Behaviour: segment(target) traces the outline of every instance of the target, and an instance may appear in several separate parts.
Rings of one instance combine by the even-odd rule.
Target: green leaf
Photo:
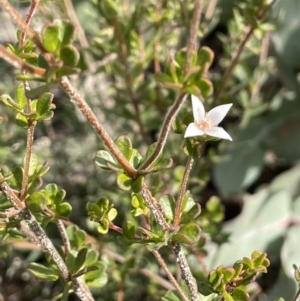
[[[209,48],[205,46],[201,48],[200,49],[198,52],[198,66],[199,64],[202,68],[202,74],[206,72],[210,66],[213,61],[214,56],[214,52]]]
[[[86,233],[82,230],[79,230],[77,226],[72,225],[67,228],[67,232],[72,248],[76,248],[77,249],[81,247],[82,247],[85,242],[86,237]]]
[[[177,117],[176,117],[172,125],[172,126],[174,133],[179,134],[183,134],[185,132],[185,128],[184,126]]]
[[[105,263],[98,261],[98,262],[93,265],[93,266],[97,267],[97,270],[89,271],[91,272],[86,273],[84,279],[88,282],[95,279],[96,278],[100,277],[105,273],[106,267]]]
[[[133,180],[132,181],[132,185],[131,187],[133,192],[136,193],[140,192],[142,188],[142,186],[144,182],[144,178],[143,176],[139,176],[137,179]]]
[[[21,127],[23,128],[27,128],[29,124],[28,125],[28,121],[27,119],[23,114],[19,113],[16,116],[16,124]]]
[[[207,79],[203,78],[201,78],[194,82],[197,87],[199,87],[202,98],[206,99],[206,98],[212,94],[213,90],[213,86],[211,81]]]
[[[36,263],[30,263],[29,268],[28,268],[30,272],[32,272],[36,278],[42,281],[55,281],[60,277],[50,268],[48,268],[43,265]]]
[[[16,110],[20,110],[21,109],[20,105],[13,100],[9,95],[5,94],[4,94],[0,96],[0,101],[1,101],[7,106]]]
[[[68,269],[71,273],[72,274],[74,274],[74,270],[76,259],[77,254],[76,254],[77,252],[73,250],[71,252],[67,254],[65,261],[66,265],[67,265]]]
[[[76,35],[76,28],[73,23],[69,22],[63,21],[64,33],[62,43],[63,47],[64,46],[71,44],[74,40]]]
[[[181,297],[177,294],[179,293],[169,290],[161,299],[163,301],[182,301]]]
[[[79,61],[80,55],[78,51],[74,46],[70,45],[65,45],[67,46],[63,46],[60,51],[60,59],[63,61],[64,65],[72,67],[76,67]]]
[[[59,26],[52,24],[54,25],[48,25],[44,28],[42,36],[43,36],[43,45],[45,49],[49,52],[55,52],[57,49],[59,45],[60,40],[59,39]]]
[[[212,286],[205,282],[200,281],[198,287],[199,287],[199,291],[201,291],[201,292],[204,296],[201,296],[203,297],[199,299],[202,301],[203,300],[207,300],[204,298],[209,297],[209,295],[213,295],[218,296],[217,294],[213,294],[214,292],[213,288],[212,287]],[[204,297],[205,295],[207,297]],[[209,300],[211,299],[206,299]]]
[[[43,183],[42,178],[40,176],[36,176],[29,184],[28,190],[27,193],[29,194],[33,193],[33,192],[41,187]]]
[[[56,211],[57,214],[64,217],[68,217],[71,214],[72,210],[72,206],[68,203],[63,203],[59,205]]]
[[[27,97],[32,99],[37,98],[42,94],[48,91],[49,91],[50,87],[50,83],[45,83],[47,84],[44,84],[35,88],[31,88],[30,90],[25,90],[26,96]]]
[[[178,232],[178,233],[173,236],[172,241],[178,243],[193,244],[197,242],[199,240],[201,233],[200,227],[196,224],[192,222],[188,224],[182,226]]]
[[[102,218],[101,221],[97,227],[97,231],[102,234],[106,234],[108,232],[109,228],[109,223],[108,219],[104,218]]]
[[[88,250],[88,251],[84,265],[86,266],[90,266],[97,262],[99,255],[99,253],[95,250],[93,249],[92,249]]]
[[[173,83],[173,81],[172,77],[167,74],[163,73],[155,73],[157,74],[153,74],[155,75],[153,76],[155,80],[164,84],[165,83]]]
[[[164,195],[159,199],[159,203],[161,206],[163,210],[165,217],[169,222],[172,221],[173,221],[175,213],[175,202],[174,198],[170,195]]]
[[[149,210],[145,203],[144,199],[143,198],[140,193],[138,193],[132,195],[131,204],[132,205],[131,212],[132,212],[134,216],[144,215],[148,214]]]
[[[113,0],[103,0],[99,2],[99,7],[101,11],[101,12],[105,18],[110,19],[117,16],[117,12],[118,10],[116,4]]]
[[[116,209],[114,208],[112,208],[108,211],[107,216],[107,217],[109,221],[113,221],[117,215],[118,213]]]
[[[82,248],[78,253],[76,257],[74,265],[73,272],[76,273],[82,268],[86,260],[87,256],[88,249],[86,248]]]
[[[98,151],[95,158],[94,159],[95,164],[101,168],[103,169],[110,170],[115,170],[119,171],[122,170],[121,168],[110,153],[107,151],[102,150]]]
[[[25,107],[27,104],[27,98],[25,94],[25,90],[24,83],[20,83],[22,84],[19,84],[16,90],[15,95],[16,100],[21,109]]]
[[[156,141],[155,143],[151,144],[148,148],[145,155],[142,159],[140,163],[141,166],[142,164],[142,163],[146,161],[153,153],[157,145]],[[151,164],[154,164],[158,160],[160,159],[162,155],[160,153],[156,160]]]
[[[46,196],[41,192],[39,191],[34,191],[26,200],[26,205],[29,210],[33,212],[39,212],[44,210],[46,206],[47,200]]]
[[[131,187],[133,180],[128,176],[124,173],[120,173],[117,177],[117,183],[119,188],[125,191],[128,191],[132,188]]]
[[[224,268],[222,269],[222,273],[224,276],[224,281],[227,283],[231,282],[232,278],[233,279],[235,272],[236,271],[232,268],[228,267],[229,268]]]
[[[191,191],[187,190],[184,195],[183,197],[182,208],[182,212],[187,212],[192,208],[193,208],[196,203],[195,203],[193,199],[190,195],[190,192]]]
[[[51,184],[47,184],[45,187],[45,189],[44,189],[46,194],[50,197],[51,196],[55,196],[57,194],[58,190],[58,188],[56,184],[52,183]]]
[[[148,171],[152,173],[167,169],[171,168],[173,165],[173,160],[170,158],[162,159],[164,158],[162,158],[152,165],[148,170]]]
[[[182,70],[185,66],[186,62],[186,56],[187,54],[186,49],[182,49],[178,51],[175,54],[175,59],[176,63],[181,67]]]
[[[40,116],[41,116],[47,113],[51,108],[51,106],[53,98],[54,95],[51,93],[43,93],[38,99],[36,107],[36,110]]]
[[[59,189],[57,193],[58,194],[56,194],[54,199],[56,204],[57,204],[61,203],[64,199],[66,195],[66,191],[63,189]]]
[[[180,224],[186,224],[193,220],[197,217],[198,217],[201,212],[201,208],[200,204],[196,203],[190,210],[186,212],[182,212],[182,215],[180,219]]]
[[[233,300],[236,301],[247,301],[249,300],[249,296],[245,290],[246,289],[241,287],[237,287],[233,290],[232,294]]]
[[[41,165],[39,166],[39,170],[37,174],[37,175],[41,177],[47,173],[49,171],[50,167],[48,162],[47,161],[45,162]]]
[[[134,223],[130,221],[127,221],[123,227],[123,234],[126,238],[130,240],[134,238],[136,231],[136,227]]]
[[[13,178],[11,180],[14,186],[17,188],[21,189],[22,187],[22,183],[23,179],[24,169],[22,167],[18,166],[16,167],[12,170],[13,176]]]
[[[133,152],[131,140],[126,136],[119,136],[115,142],[115,143],[121,152],[125,157],[128,161],[130,160]]]

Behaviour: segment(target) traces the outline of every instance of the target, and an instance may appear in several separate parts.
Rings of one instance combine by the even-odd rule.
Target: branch
[[[155,203],[152,197],[151,193],[145,183],[143,183],[141,191],[141,194],[144,199],[146,204],[150,210],[154,217],[156,221],[162,229],[162,230],[166,231],[165,230],[169,229],[169,226],[165,219],[162,211],[159,206]]]
[[[162,152],[166,142],[169,133],[173,122],[177,114],[184,102],[186,98],[186,95],[182,94],[180,94],[175,102],[168,112],[165,118],[157,143],[156,147],[154,151],[150,157],[142,164],[138,170],[139,171],[143,170],[147,170],[155,160],[159,157]]]
[[[71,252],[71,248],[70,241],[67,234],[66,229],[62,221],[61,220],[57,220],[56,223],[58,229],[60,233],[62,239],[66,254],[70,253]]]
[[[125,158],[109,135],[104,128],[100,123],[97,118],[95,114],[89,106],[85,101],[74,88],[69,81],[67,77],[63,77],[60,82],[61,85],[67,94],[68,94],[72,101],[74,101],[82,113],[87,119],[90,124],[102,140],[105,145],[110,151],[114,156],[119,163],[130,177],[135,178],[136,176],[136,171]]]
[[[46,70],[38,67],[33,66],[27,63],[14,54],[9,51],[4,47],[1,44],[0,47],[0,57],[16,68],[19,69],[27,71],[32,74],[43,77],[44,76],[46,75]]]
[[[233,54],[231,62],[225,73],[223,81],[216,96],[214,100],[214,102],[216,105],[219,101],[223,93],[226,86],[227,82],[231,75],[236,65],[237,64],[247,42],[252,35],[254,31],[256,28],[256,24],[253,24],[246,27],[244,34],[241,39],[240,43],[237,48],[237,51]],[[266,14],[275,2],[277,0],[273,0],[272,3],[265,7],[265,8],[261,13],[261,9],[258,9],[257,14],[262,19]]]
[[[34,135],[34,130],[36,123],[37,122],[30,122],[27,132],[26,154],[25,157],[24,170],[22,182],[21,196],[20,197],[21,201],[25,202],[25,197],[26,199],[28,185],[30,164],[32,152]],[[31,101],[29,101],[29,106],[28,104],[29,110],[28,110],[30,113],[31,109]]]
[[[0,0],[0,3],[3,7],[10,15],[15,22],[16,22],[23,32],[25,32],[40,50],[43,54],[45,58],[48,62],[55,63],[55,61],[51,54],[46,51],[41,42],[34,31],[31,29],[21,17],[18,13],[11,5],[7,0]]]
[[[202,7],[202,0],[195,0],[194,12],[192,20],[190,25],[189,38],[187,48],[187,54],[185,68],[185,74],[187,74],[189,70],[191,63],[192,58],[194,53],[196,52],[198,48],[197,39],[198,32]]]
[[[28,26],[34,14],[39,3],[39,0],[32,0],[31,3],[28,13],[26,17],[25,22],[27,25]],[[23,31],[20,40],[20,46],[24,46],[25,42],[26,32]]]
[[[183,252],[182,247],[180,244],[174,244],[173,243],[172,248],[177,258],[177,262],[179,266],[182,273],[182,277],[188,286],[192,301],[199,301],[198,290],[196,281],[192,274],[186,258],[186,257]]]
[[[18,198],[10,187],[5,180],[2,174],[0,174],[0,189],[5,195],[8,200],[14,205],[15,209],[20,210],[19,216],[26,222],[30,231],[34,234],[34,238],[30,235],[34,242],[38,242],[44,252],[48,254],[52,259],[57,266],[59,270],[64,281],[67,282],[71,280],[71,276],[65,263],[49,238],[32,213],[25,206],[23,202]],[[76,278],[72,280],[72,287],[76,295],[83,301],[94,301],[94,300],[90,292],[86,290],[82,284],[82,280]]]
[[[173,225],[176,227],[179,225],[181,212],[183,199],[185,193],[188,180],[194,161],[194,159],[190,156],[188,159],[183,177],[179,193],[178,198],[176,204],[175,216]]]
[[[142,138],[146,144],[150,144],[149,138],[145,130],[144,126],[140,117],[141,116],[141,112],[139,107],[139,103],[136,100],[132,89],[133,85],[132,81],[132,77],[129,72],[129,66],[127,58],[128,52],[127,54],[127,49],[126,42],[123,37],[120,28],[119,23],[117,18],[113,18],[113,26],[115,35],[120,45],[120,60],[124,68],[125,72],[125,82],[126,88],[128,93],[135,112],[136,117],[136,121],[139,127]]]
[[[157,250],[153,250],[152,252],[156,259],[160,265],[164,270],[171,283],[172,283],[178,292],[182,299],[182,300],[186,301],[190,301],[189,300],[179,285],[177,281],[169,270],[165,262],[158,251]]]
[[[297,292],[292,301],[297,301],[297,300],[300,296],[300,287]]]
[[[183,104],[186,98],[186,94],[180,94],[177,99],[173,105],[170,109],[165,118],[157,143],[156,147],[153,153],[142,165],[138,170],[146,170],[158,157],[162,152],[166,142],[169,133],[173,122],[179,110]],[[191,23],[187,48],[187,57],[185,66],[184,73],[187,74],[191,65],[192,55],[197,49],[198,45],[197,44],[197,36],[200,20],[201,11],[202,7],[202,0],[196,0],[195,4],[193,17]]]

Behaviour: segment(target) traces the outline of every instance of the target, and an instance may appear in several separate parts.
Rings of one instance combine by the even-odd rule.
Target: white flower
[[[184,137],[185,138],[197,136],[202,136],[206,135],[218,138],[230,140],[232,141],[232,139],[228,133],[221,127],[218,127],[218,125],[223,119],[228,112],[232,105],[233,104],[227,104],[218,106],[214,108],[207,113],[206,113],[203,105],[201,101],[197,96],[191,95],[192,103],[192,108],[193,112],[194,122],[189,124],[186,130]]]

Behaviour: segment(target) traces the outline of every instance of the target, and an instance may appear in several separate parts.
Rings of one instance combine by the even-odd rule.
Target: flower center
[[[212,123],[210,119],[206,117],[204,119],[200,121],[199,126],[201,129],[205,131],[206,130],[212,127]]]

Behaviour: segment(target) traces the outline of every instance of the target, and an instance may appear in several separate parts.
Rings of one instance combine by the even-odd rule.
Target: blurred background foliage
[[[265,20],[258,25],[249,39],[221,95],[217,95],[233,56],[241,42],[246,28],[254,22],[253,9],[256,1],[203,1],[199,46],[209,46],[214,51],[214,61],[208,75],[214,86],[214,94],[204,100],[207,109],[222,103],[233,103],[233,107],[222,124],[233,138],[233,142],[207,142],[199,160],[195,163],[188,186],[195,201],[201,203],[203,214],[202,224],[203,235],[198,245],[187,248],[189,261],[198,281],[205,281],[207,271],[220,265],[230,265],[244,256],[250,256],[253,250],[266,251],[271,262],[269,272],[252,285],[253,299],[270,300],[280,297],[291,300],[297,291],[292,264],[300,264],[299,240],[300,206],[300,91],[299,87],[300,47],[300,0],[276,0]],[[156,141],[165,115],[175,98],[176,91],[165,88],[154,80],[153,75],[163,70],[174,53],[186,45],[189,21],[192,15],[193,1],[141,1],[79,0],[71,2],[66,1],[42,1],[31,25],[36,29],[57,18],[70,19],[77,24],[79,30],[76,44],[85,57],[81,73],[72,77],[73,83],[88,102],[113,138],[126,134],[133,142],[133,147],[145,154],[148,145]],[[97,168],[93,163],[96,152],[104,147],[90,127],[59,87],[52,87],[56,108],[53,120],[37,125],[34,148],[40,164],[47,160],[52,168],[44,177],[44,183],[55,183],[66,191],[66,200],[74,207],[70,220],[96,238],[103,261],[107,263],[108,283],[93,293],[101,300],[116,300],[123,291],[125,300],[159,300],[168,288],[156,275],[164,276],[150,252],[136,244],[126,248],[117,242],[117,234],[112,231],[105,235],[97,233],[95,225],[87,219],[86,203],[107,195],[118,211],[115,224],[121,226],[128,220],[134,221],[131,211],[131,196],[117,187],[115,173]],[[59,291],[60,283],[47,283],[41,287],[25,269],[30,261],[43,262],[44,257],[41,251],[12,240],[12,244],[0,243],[0,291],[5,300],[49,300]],[[183,150],[183,138],[171,131],[163,156],[174,160],[174,168],[150,176],[149,185],[157,198],[165,194],[177,195],[186,159]],[[26,131],[15,124],[8,110],[2,105],[0,113],[4,119],[0,129],[0,165],[11,168],[22,163],[26,144]],[[13,69],[0,60],[0,94],[14,95],[15,84]],[[1,11],[1,42],[16,43],[14,25],[5,11]],[[175,274],[174,256],[163,249],[162,254]],[[11,1],[25,17],[29,2]],[[191,109],[189,98],[178,115],[182,119]],[[49,235],[59,242],[59,236],[53,226],[48,228]],[[205,205],[217,199],[221,200],[222,208]],[[209,218],[210,207],[216,218]]]

